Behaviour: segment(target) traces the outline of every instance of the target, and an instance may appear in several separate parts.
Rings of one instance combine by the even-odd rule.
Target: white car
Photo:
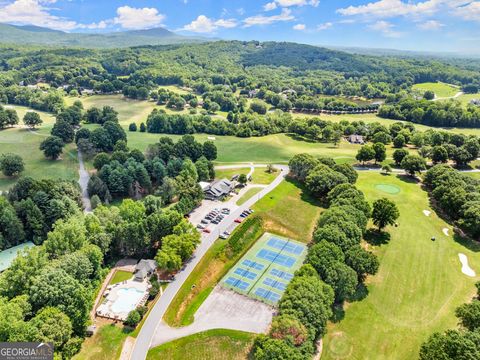
[[[230,235],[225,232],[223,233],[219,236],[221,239],[227,239],[229,236]]]

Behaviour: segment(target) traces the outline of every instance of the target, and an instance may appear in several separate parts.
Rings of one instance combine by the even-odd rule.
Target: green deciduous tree
[[[372,217],[373,223],[377,226],[379,231],[380,231],[388,225],[394,225],[399,216],[399,210],[394,202],[386,198],[382,198],[374,201],[373,206]]]

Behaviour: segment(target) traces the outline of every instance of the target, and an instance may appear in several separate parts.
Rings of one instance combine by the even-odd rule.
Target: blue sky
[[[186,35],[200,35],[227,39],[292,41],[319,45],[369,47],[432,51],[455,51],[465,53],[480,53],[480,0],[293,0],[75,0],[0,0],[0,22],[19,24],[31,24],[75,32],[105,32],[149,28],[161,26]]]

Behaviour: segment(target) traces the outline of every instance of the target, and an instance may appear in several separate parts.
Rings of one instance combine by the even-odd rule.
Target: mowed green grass
[[[126,328],[112,324],[106,324],[97,329],[97,332],[92,337],[88,338],[83,342],[81,350],[78,354],[73,357],[73,360],[115,360],[119,359],[124,341],[128,336],[130,331]]]
[[[430,207],[427,195],[418,184],[407,181],[394,175],[386,176],[376,173],[359,173],[358,186],[365,194],[369,201],[382,197],[386,197],[396,202],[400,210],[399,227],[391,227],[387,229],[391,236],[390,242],[374,249],[379,256],[380,266],[378,274],[368,279],[368,295],[363,301],[347,304],[344,318],[338,323],[330,323],[325,337],[322,359],[417,359],[421,343],[436,331],[442,331],[456,326],[457,321],[454,315],[455,308],[471,299],[475,291],[474,283],[480,278],[470,278],[462,273],[458,253],[467,254],[470,266],[479,274],[480,270],[480,258],[479,247],[444,235],[442,229],[447,227],[452,235],[452,228],[437,216]],[[379,184],[398,186],[400,192],[394,196],[375,188]],[[424,215],[423,210],[432,211],[430,218]],[[436,236],[436,241],[431,241],[432,236]]]
[[[427,83],[423,83],[412,85],[412,89],[421,93],[428,91],[433,91],[438,98],[452,97],[461,90],[457,87],[450,84],[440,82],[434,83],[429,82]]]
[[[321,211],[318,201],[305,191],[294,181],[287,179],[256,203],[253,208],[264,220],[264,230],[291,238],[304,243],[310,242],[312,233]]]
[[[111,285],[119,283],[132,278],[133,274],[130,272],[122,270],[117,270],[110,280],[109,285]]]
[[[94,107],[102,108],[104,106],[112,106],[119,114],[119,122],[127,128],[130,123],[135,122],[138,126],[141,122],[145,122],[148,116],[154,108],[159,108],[155,102],[149,101],[134,100],[123,97],[123,95],[92,95],[94,96],[82,97],[66,97],[65,99],[67,104],[71,105],[74,101],[79,100],[83,103],[85,110]]]
[[[69,143],[65,148],[63,154],[59,160],[53,161],[45,158],[42,151],[39,148],[41,142],[49,135],[55,119],[52,115],[42,112],[38,112],[44,122],[37,130],[31,131],[22,127],[11,128],[0,131],[0,154],[7,153],[12,153],[20,155],[24,161],[25,165],[25,171],[20,175],[32,177],[36,179],[51,178],[55,179],[60,178],[70,180],[76,180],[78,177],[78,168],[77,155],[75,145]],[[0,174],[0,190],[7,190],[19,179],[6,177]],[[13,106],[20,118],[20,125],[23,125],[22,119],[24,115],[29,109],[21,106]]]
[[[217,136],[214,142],[217,147],[218,153],[217,163],[244,163],[248,162],[261,163],[287,163],[293,155],[300,153],[309,153],[315,156],[323,155],[332,157],[339,162],[347,162],[352,163],[360,146],[351,144],[345,141],[340,144],[336,148],[333,144],[319,143],[314,143],[296,140],[289,136],[284,134],[277,134],[261,137],[241,138],[233,136]],[[161,136],[167,136],[177,140],[180,136],[176,135],[154,134],[135,132],[127,132],[129,146],[144,151],[148,145],[157,142]],[[202,143],[208,140],[209,135],[203,134],[196,134],[195,138]]]
[[[238,331],[222,329],[216,329],[195,334],[170,342],[154,348],[150,349],[147,355],[147,360],[155,360],[159,359],[172,360],[183,360],[188,358],[190,360],[234,360],[247,359],[256,334]]]
[[[466,105],[468,105],[469,104],[471,100],[478,99],[480,99],[480,93],[475,93],[477,94],[464,94],[455,99],[459,101],[463,104]]]
[[[251,198],[263,190],[263,188],[259,187],[254,187],[249,189],[237,200],[236,204],[240,206],[241,205],[242,205]]]

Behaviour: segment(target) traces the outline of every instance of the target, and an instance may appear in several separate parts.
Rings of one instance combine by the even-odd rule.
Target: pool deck
[[[125,320],[130,312],[140,306],[145,304],[149,296],[148,291],[150,287],[147,279],[142,282],[131,279],[107,287],[104,293],[105,299],[101,305],[96,309],[96,314],[101,317],[116,320]],[[113,308],[114,304],[119,301],[120,297],[119,292],[127,289],[134,289],[143,293],[135,305],[131,307],[126,311],[114,311]]]

